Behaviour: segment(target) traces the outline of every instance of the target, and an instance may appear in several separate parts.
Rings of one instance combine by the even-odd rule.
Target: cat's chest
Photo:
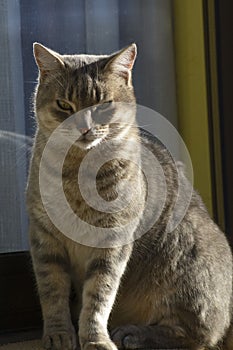
[[[68,253],[70,262],[71,272],[72,277],[73,281],[79,280],[79,283],[83,281],[85,277],[86,269],[89,261],[97,256],[98,256],[98,249],[94,248],[74,242],[74,241],[69,240],[65,242],[66,249]]]

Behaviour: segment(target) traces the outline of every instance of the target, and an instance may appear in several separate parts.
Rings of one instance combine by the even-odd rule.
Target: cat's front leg
[[[42,310],[44,324],[43,345],[45,349],[58,350],[72,350],[76,348],[76,337],[74,328],[71,321],[69,305],[70,286],[71,284],[69,270],[69,262],[63,247],[60,242],[53,238],[53,236],[41,228],[39,229],[34,226],[31,233],[31,254],[33,259],[33,263]]]
[[[79,321],[79,339],[82,350],[92,350],[96,349],[101,350],[115,350],[117,349],[115,345],[110,339],[107,328],[108,319],[114,303],[121,278],[125,270],[131,251],[131,246],[125,246],[120,248],[114,249],[103,250],[90,260],[87,266],[85,283],[84,283],[82,308]]]

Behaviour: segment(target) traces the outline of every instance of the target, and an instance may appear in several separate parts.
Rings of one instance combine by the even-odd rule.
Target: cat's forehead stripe
[[[102,93],[100,87],[99,88],[98,84],[96,84],[96,89],[95,90],[96,94],[96,98],[97,102],[100,102],[101,98],[102,100],[102,95],[101,97]]]
[[[74,86],[75,85],[71,84],[69,85],[67,91],[68,89],[67,94],[67,98],[69,101],[73,101],[74,99],[74,94],[75,96],[74,92],[75,88],[74,90]]]

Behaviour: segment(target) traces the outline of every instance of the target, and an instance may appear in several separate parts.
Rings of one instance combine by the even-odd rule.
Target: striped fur
[[[136,162],[140,161],[140,152],[131,147],[133,140],[138,140],[156,155],[163,169],[166,179],[167,195],[162,214],[156,224],[144,235],[133,243],[113,248],[97,248],[83,245],[73,241],[60,232],[49,218],[42,202],[39,186],[39,167],[43,151],[50,135],[61,122],[72,114],[85,108],[103,103],[126,102],[135,106],[135,99],[131,79],[131,72],[137,50],[134,45],[110,56],[60,55],[36,43],[34,49],[35,57],[40,70],[39,83],[36,91],[35,110],[38,125],[35,140],[27,189],[27,203],[30,220],[30,233],[31,251],[44,320],[44,332],[43,341],[45,349],[76,349],[76,328],[82,350],[123,348],[171,348],[188,347],[198,349],[222,343],[228,330],[227,348],[231,348],[230,332],[232,287],[232,259],[231,252],[225,237],[211,220],[199,196],[194,191],[189,207],[183,220],[173,232],[166,234],[166,225],[174,207],[178,191],[176,166],[166,149],[140,134],[134,123],[135,108],[127,127],[124,120],[109,120],[103,124],[96,119],[85,142],[81,140],[71,147],[65,159],[62,176],[64,192],[72,209],[81,219],[94,226],[109,228],[124,224],[131,219],[138,219],[128,234],[133,235],[140,220],[138,213],[143,212],[147,191],[145,179],[134,162],[126,159],[123,155],[127,154]],[[113,140],[112,159],[101,167],[96,178],[97,190],[103,199],[110,202],[117,197],[116,189],[123,178],[131,183],[131,203],[123,210],[116,213],[107,213],[96,210],[84,201],[77,183],[77,174],[81,164],[91,147],[99,148],[98,143],[104,145],[105,138]],[[57,150],[51,149],[46,164],[46,174],[51,181],[56,182],[58,175],[53,166]],[[56,100],[63,100],[71,105],[71,110],[61,110]],[[92,176],[92,163],[83,190],[88,191],[89,181]],[[156,202],[160,197],[159,186],[160,179],[155,177],[158,188]],[[75,299],[70,301],[71,288],[75,290]],[[54,192],[54,205],[59,205]],[[122,187],[126,195],[129,191],[127,187]]]

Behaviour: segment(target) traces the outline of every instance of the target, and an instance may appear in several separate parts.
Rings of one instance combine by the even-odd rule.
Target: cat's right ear
[[[56,70],[62,69],[60,68],[64,66],[64,63],[60,55],[53,51],[40,44],[35,42],[33,45],[33,51],[36,63],[40,71],[41,77],[43,77]]]

